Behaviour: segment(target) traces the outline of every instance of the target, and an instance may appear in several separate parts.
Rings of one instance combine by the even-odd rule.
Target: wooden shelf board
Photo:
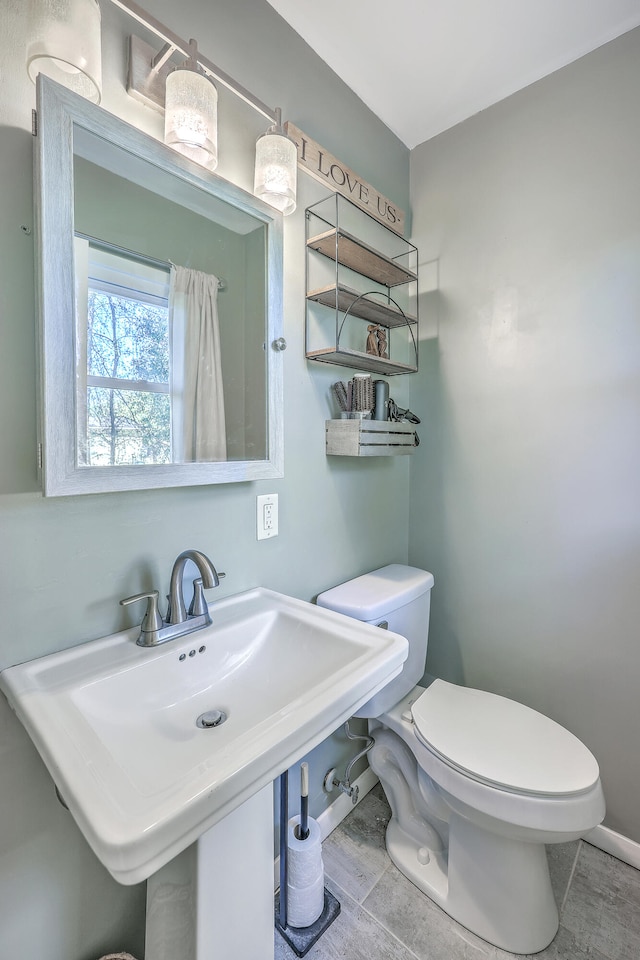
[[[344,313],[348,311],[351,315],[369,322],[392,328],[417,323],[417,318],[410,315],[405,315],[395,306],[380,300],[366,299],[372,293],[361,295],[356,291],[344,285],[331,284],[325,287],[307,293],[307,299]]]
[[[417,372],[417,365],[410,365],[387,359],[380,358],[369,354],[344,348],[337,350],[334,346],[320,350],[306,352],[306,357],[313,360],[389,376]]]
[[[307,240],[307,245],[330,259],[336,260],[336,236],[337,238],[337,257],[339,263],[367,277],[388,287],[417,280],[417,275],[412,271],[380,253],[352,235],[344,231],[333,228]]]

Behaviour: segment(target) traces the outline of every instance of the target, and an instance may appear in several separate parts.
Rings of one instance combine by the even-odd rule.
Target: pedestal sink
[[[209,605],[213,625],[153,649],[135,646],[136,631],[130,630],[4,670],[0,675],[0,687],[31,737],[74,818],[98,858],[119,883],[132,884],[155,875],[150,888],[157,901],[158,878],[184,872],[185,860],[200,899],[205,875],[213,869],[221,880],[216,898],[217,925],[226,925],[237,906],[243,873],[254,872],[264,892],[261,913],[272,919],[272,823],[271,781],[330,734],[399,672],[407,655],[407,641],[398,635],[260,587]],[[200,916],[196,925],[194,952],[182,951],[181,960],[234,956],[234,960],[259,960],[271,956],[262,919],[256,941],[247,946],[242,922],[233,940],[220,944],[220,931]],[[146,960],[162,957],[163,946],[151,947],[154,931],[150,931]],[[226,873],[239,875],[238,885],[224,882]],[[178,861],[173,859],[200,841]]]

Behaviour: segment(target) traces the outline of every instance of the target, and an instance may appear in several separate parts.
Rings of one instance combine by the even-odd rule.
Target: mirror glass
[[[280,215],[262,202],[46,78],[39,77],[37,176],[40,251],[43,483],[45,495],[249,480],[282,475],[282,355],[270,345],[282,335],[282,232]]]

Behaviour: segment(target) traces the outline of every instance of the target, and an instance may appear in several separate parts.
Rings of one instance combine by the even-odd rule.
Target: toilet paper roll
[[[301,819],[297,816],[289,820],[288,831],[288,882],[290,886],[303,887],[308,886],[324,873],[322,857],[321,834],[318,822],[309,817],[308,823],[309,835],[306,840],[301,840],[296,837],[296,829]]]
[[[300,928],[311,926],[321,915],[324,907],[324,873],[311,884],[304,887],[288,887],[287,921],[289,926]]]
[[[300,817],[294,817],[288,823],[288,865],[287,906],[288,924],[297,927],[307,927],[314,923],[321,914],[324,907],[324,869],[323,865],[320,828],[316,821],[310,818],[308,822],[309,836],[304,840],[298,839],[295,833],[300,821]]]

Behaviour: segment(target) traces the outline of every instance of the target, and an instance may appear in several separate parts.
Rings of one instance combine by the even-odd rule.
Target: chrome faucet
[[[128,605],[143,599],[147,599],[147,609],[141,624],[141,628],[137,643],[142,646],[154,646],[198,630],[212,623],[204,595],[204,590],[218,586],[225,573],[218,573],[209,558],[203,553],[197,550],[186,550],[179,555],[174,564],[171,575],[167,614],[164,620],[160,614],[158,607],[158,591],[154,590],[129,597],[120,601],[120,605]],[[188,611],[184,600],[183,589],[183,577],[185,566],[190,559],[197,566],[200,576],[193,581],[194,592]]]
[[[193,616],[191,607],[195,605],[201,606],[200,599],[197,595],[203,588],[207,589],[219,586],[219,575],[214,566],[207,556],[198,550],[186,550],[179,555],[175,562],[172,570],[170,582],[169,605],[167,612],[166,622],[173,625],[185,622],[188,616],[183,594],[183,575],[186,562],[191,559],[197,567],[200,574],[199,587],[195,587],[198,581],[194,581],[194,595],[189,612]]]

